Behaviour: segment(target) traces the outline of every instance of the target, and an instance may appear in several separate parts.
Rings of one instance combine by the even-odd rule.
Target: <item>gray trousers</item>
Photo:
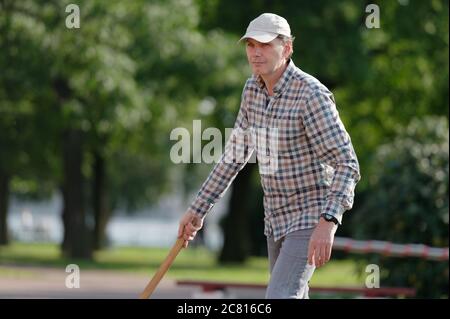
[[[272,237],[267,238],[269,263],[270,267],[270,279],[266,294],[266,299],[309,299],[308,293],[309,289],[308,284],[316,267],[307,263],[309,241],[314,228],[311,228],[292,232],[275,242]]]

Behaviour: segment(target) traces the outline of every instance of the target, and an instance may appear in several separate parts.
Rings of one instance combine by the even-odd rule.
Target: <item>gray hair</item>
[[[282,41],[283,45],[289,42],[291,42],[292,48],[292,50],[290,54],[287,59],[289,60],[292,56],[293,52],[293,43],[296,37],[292,36],[279,35],[278,34],[277,39],[280,39]]]
[[[291,37],[283,35],[278,35],[277,38],[281,40],[284,43],[291,41],[293,44],[294,39],[295,41],[295,36],[289,36]]]

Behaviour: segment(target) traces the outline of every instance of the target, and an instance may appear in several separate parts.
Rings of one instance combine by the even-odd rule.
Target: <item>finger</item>
[[[189,220],[187,220],[187,216],[186,216],[182,218],[179,224],[178,232],[178,236],[181,237],[185,229],[186,225],[187,223],[188,225]]]
[[[314,257],[314,264],[318,269],[320,266],[320,253],[316,250]]]
[[[326,254],[325,259],[326,257],[326,262],[328,262],[330,260],[331,256],[332,245],[331,244],[327,244],[326,247]]]
[[[186,248],[187,248],[189,243],[186,239],[183,244],[183,247]]]
[[[185,237],[183,237],[187,240],[193,240],[197,233],[197,231],[189,232],[190,231],[185,231]]]
[[[187,233],[191,236],[196,236],[196,235],[198,231],[197,230],[192,228],[193,227],[189,227],[186,232]]]
[[[188,236],[188,240],[190,241],[194,240],[195,236],[195,234],[192,234]]]
[[[326,258],[326,244],[324,243],[322,243],[320,250],[320,266],[323,266],[326,262],[327,261]]]
[[[195,227],[192,223],[188,223],[186,227],[190,234],[191,233],[198,231],[197,227]]]
[[[322,247],[321,256],[322,266],[326,264],[324,263],[327,263],[329,259],[328,254],[328,248],[329,244],[328,243],[324,243]]]
[[[199,217],[195,217],[193,221],[194,228],[195,226],[197,229],[197,230],[202,228],[203,224],[203,220]]]
[[[201,219],[197,217],[194,217],[192,221],[191,220],[192,227],[196,230],[198,230],[202,228],[202,224],[203,224]]]
[[[322,262],[321,259],[321,248],[320,243],[316,246],[315,253],[315,263],[316,267],[320,267]]]
[[[195,223],[191,224],[193,229],[196,231],[200,230],[202,228],[200,224],[196,224]]]

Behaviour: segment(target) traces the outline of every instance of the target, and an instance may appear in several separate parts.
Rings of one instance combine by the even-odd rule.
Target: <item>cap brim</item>
[[[238,41],[240,42],[245,39],[250,38],[262,43],[266,43],[270,42],[275,39],[278,35],[279,34],[260,31],[250,31],[252,32],[248,32]]]

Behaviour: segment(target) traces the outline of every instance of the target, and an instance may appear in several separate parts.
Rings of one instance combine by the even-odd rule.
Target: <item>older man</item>
[[[293,38],[288,22],[280,16],[265,12],[250,23],[245,34],[240,41],[245,41],[247,57],[254,74],[247,81],[243,90],[241,104],[235,125],[234,134],[227,143],[224,153],[202,186],[196,198],[180,220],[178,235],[185,238],[185,248],[202,226],[205,216],[222,196],[255,150],[260,168],[261,182],[264,191],[265,225],[271,278],[266,293],[266,298],[308,298],[308,283],[316,267],[324,265],[330,258],[335,233],[345,211],[353,207],[354,187],[360,178],[358,162],[349,136],[339,116],[332,93],[315,78],[296,67],[291,59],[293,51]],[[270,138],[278,143],[258,143],[257,139],[239,138],[243,133],[251,130],[270,129]],[[238,161],[235,151],[239,149],[244,156]],[[269,168],[261,169],[262,163],[267,166],[266,154],[269,158]]]

